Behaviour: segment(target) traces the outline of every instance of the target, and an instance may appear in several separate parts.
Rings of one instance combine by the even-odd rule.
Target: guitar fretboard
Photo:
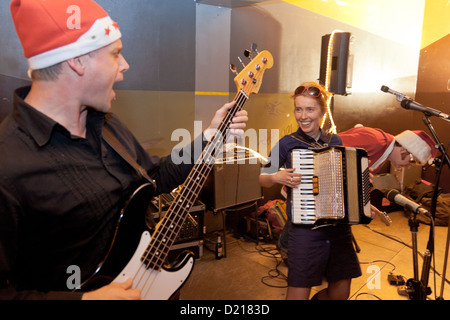
[[[229,126],[236,113],[241,110],[248,99],[247,94],[241,90],[237,95],[235,99],[236,103],[228,112],[217,129],[216,133],[204,149],[200,157],[196,162],[180,191],[173,201],[166,214],[154,234],[149,245],[141,258],[148,268],[159,270],[166,261],[167,256],[183,225],[189,211],[197,199],[202,188],[213,167],[216,157],[222,150],[223,145],[229,135]]]

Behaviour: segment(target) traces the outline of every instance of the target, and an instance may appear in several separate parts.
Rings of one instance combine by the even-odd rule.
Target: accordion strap
[[[293,132],[295,133],[291,133],[290,136],[298,140],[307,145],[311,148],[315,149],[319,148],[323,148],[324,146],[319,144],[317,141],[314,141],[313,143],[309,141],[303,136],[298,133],[299,132]],[[331,134],[327,134],[327,141],[324,142],[327,144],[328,144],[331,138]]]

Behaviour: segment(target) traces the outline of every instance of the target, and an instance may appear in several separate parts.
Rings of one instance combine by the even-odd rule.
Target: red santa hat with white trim
[[[108,45],[121,38],[119,27],[109,16],[107,12],[92,0],[13,0],[10,5],[11,12],[17,33],[24,49],[24,55],[28,60],[30,69],[36,70],[52,66],[63,61],[83,55]]]
[[[429,159],[436,157],[437,151],[435,143],[431,137],[423,131],[419,130],[407,130],[395,136],[395,140],[401,145],[409,152],[422,164],[426,164]]]

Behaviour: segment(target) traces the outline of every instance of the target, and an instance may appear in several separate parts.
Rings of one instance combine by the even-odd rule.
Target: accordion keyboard
[[[301,174],[301,182],[297,188],[293,189],[294,196],[292,205],[293,211],[293,219],[294,223],[313,224],[315,223],[315,212],[316,208],[315,203],[315,199],[313,189],[314,165],[314,155],[310,150],[304,149],[293,150],[294,153],[292,167],[297,169],[294,171]]]

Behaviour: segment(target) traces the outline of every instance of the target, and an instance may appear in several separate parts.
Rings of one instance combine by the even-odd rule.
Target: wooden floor
[[[256,242],[250,239],[237,238],[228,232],[227,237],[226,257],[216,261],[213,251],[206,249],[214,247],[214,243],[205,239],[201,258],[196,260],[193,272],[181,290],[181,300],[284,300],[286,292],[286,278],[288,270],[276,249],[276,242]],[[361,264],[362,276],[352,281],[350,300],[410,300],[407,295],[402,294],[404,287],[391,285],[388,280],[388,275],[392,273],[406,280],[414,278],[412,242],[411,230],[408,224],[408,219],[403,212],[395,212],[390,214],[392,221],[391,226],[387,226],[376,218],[368,225],[357,225],[352,227],[357,243],[361,250],[358,255]],[[432,292],[426,299],[434,300],[442,295],[440,290],[448,227],[435,227],[435,261],[436,273],[431,270],[429,274],[429,282]],[[417,232],[418,254],[425,253],[429,235],[429,226],[421,224]],[[443,299],[450,299],[450,285],[445,281]],[[418,260],[419,278],[421,277],[423,260],[420,255]],[[322,286],[313,288],[312,294],[326,286],[326,282]]]

